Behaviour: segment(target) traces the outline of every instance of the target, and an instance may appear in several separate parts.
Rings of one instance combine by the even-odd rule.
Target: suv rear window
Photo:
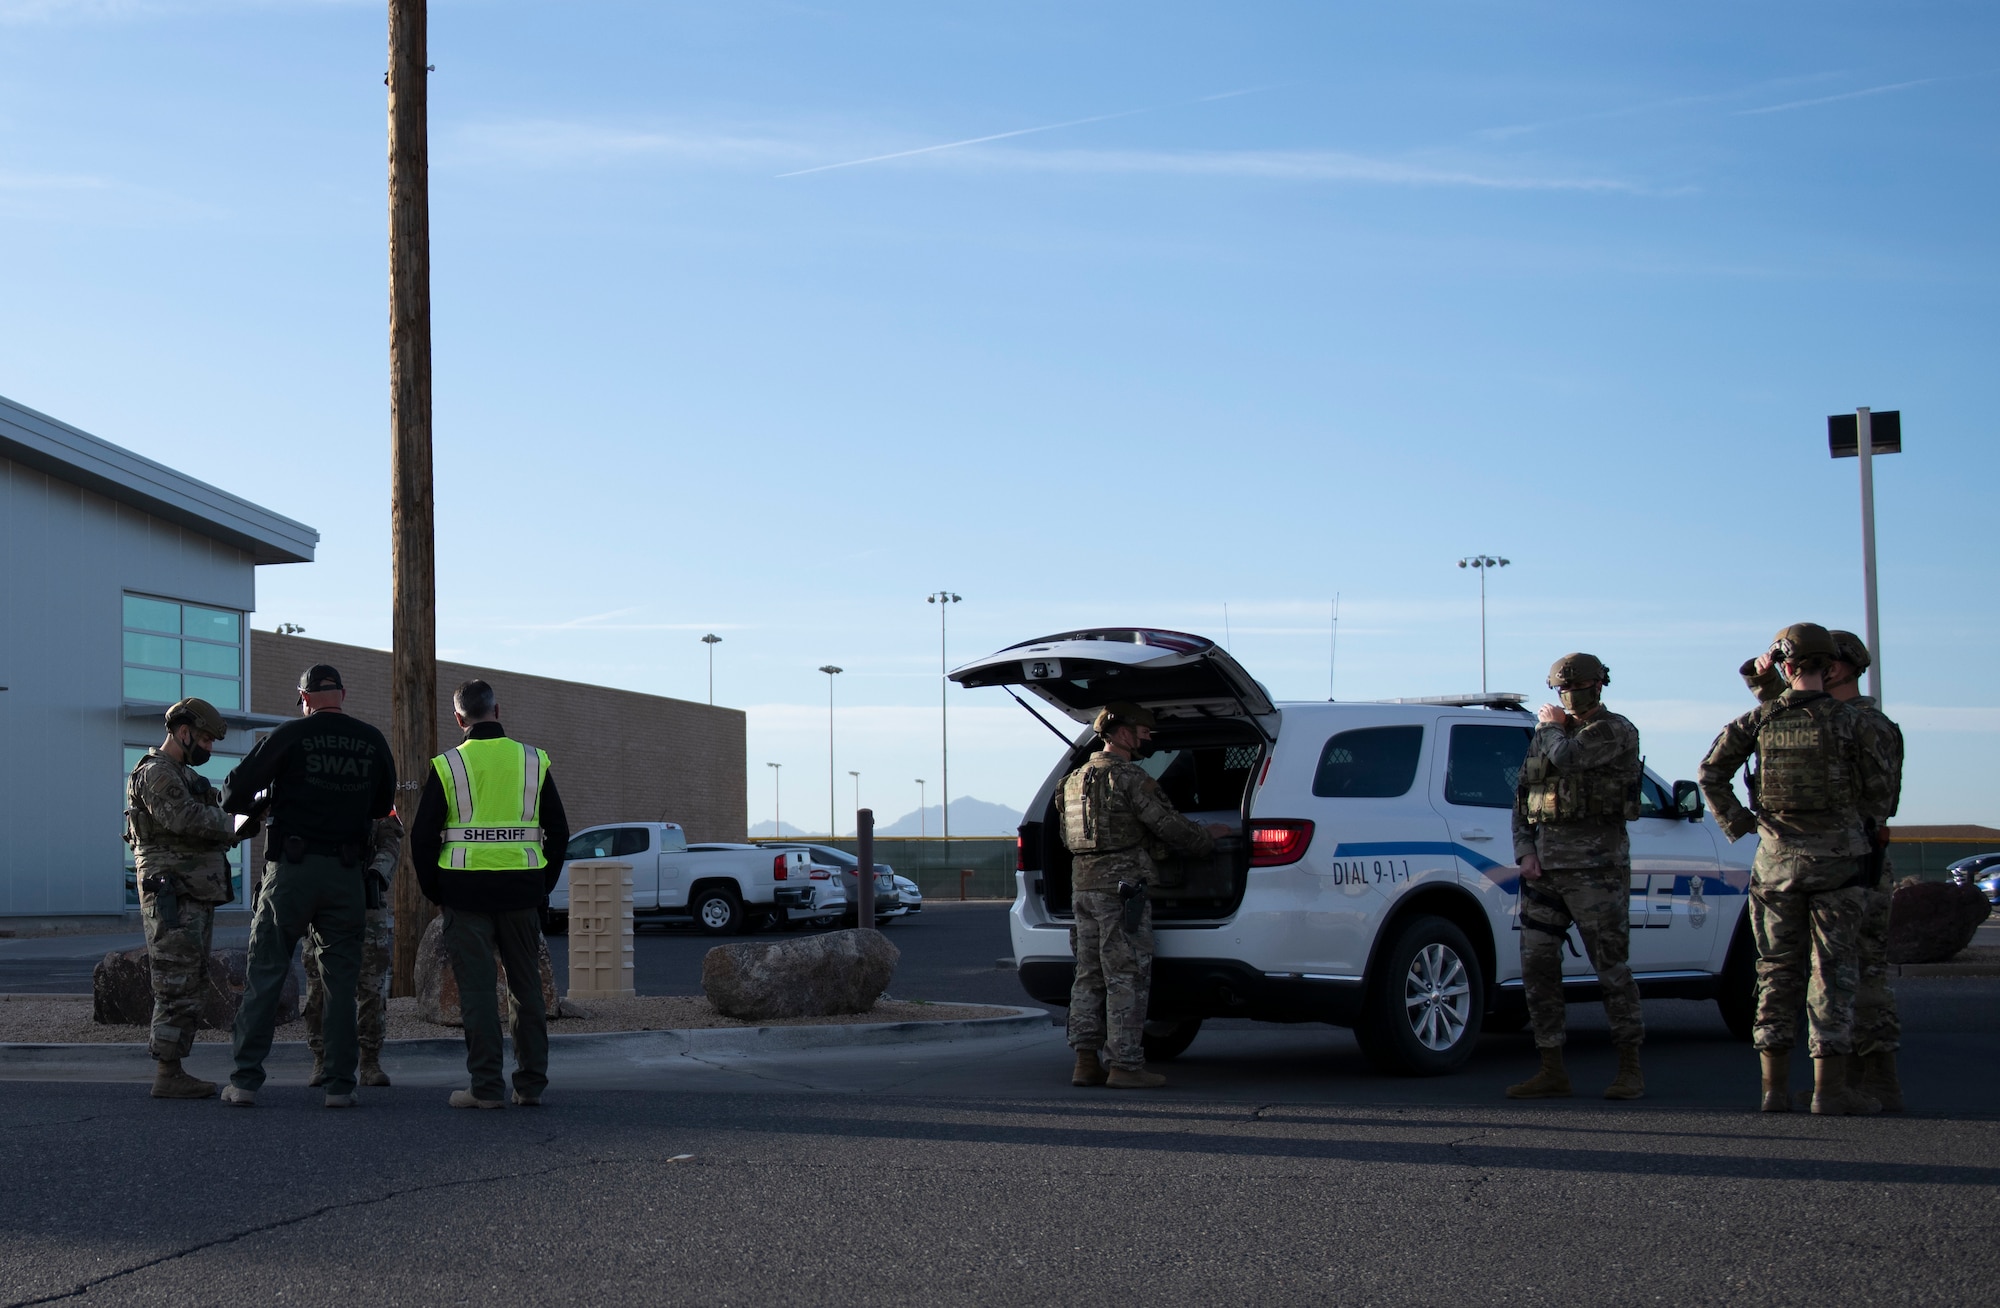
[[[1446,801],[1454,805],[1512,808],[1515,801],[1516,784],[1532,733],[1526,726],[1456,724],[1451,727],[1446,784]]]
[[[1312,794],[1322,797],[1357,798],[1397,797],[1408,792],[1414,783],[1424,730],[1421,725],[1402,725],[1351,730],[1337,734],[1324,745],[1314,777]]]

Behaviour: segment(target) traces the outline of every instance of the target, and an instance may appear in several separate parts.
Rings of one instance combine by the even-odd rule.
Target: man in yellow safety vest
[[[507,978],[516,1062],[512,1102],[523,1107],[537,1105],[547,1084],[548,1042],[539,964],[540,916],[560,874],[570,831],[546,752],[506,736],[493,687],[479,679],[462,684],[454,694],[455,719],[466,737],[460,745],[433,759],[410,834],[413,862],[423,894],[442,908],[442,939],[458,983],[471,1086],[450,1096],[452,1107],[499,1109],[505,1090],[495,957]]]

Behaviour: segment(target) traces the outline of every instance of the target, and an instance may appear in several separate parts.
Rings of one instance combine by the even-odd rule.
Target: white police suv
[[[1349,1025],[1373,1064],[1394,1074],[1445,1074],[1466,1061],[1481,1031],[1517,1031],[1526,1024],[1519,951],[1518,870],[1512,863],[1511,815],[1516,779],[1535,722],[1517,694],[1369,702],[1275,702],[1225,651],[1203,636],[1134,627],[1071,631],[1015,645],[949,673],[962,686],[1028,690],[1079,724],[1113,700],[1143,705],[1158,715],[1154,754],[1141,762],[1186,816],[1235,828],[1208,858],[1168,860],[1152,893],[1156,946],[1147,1036],[1148,1056],[1169,1059],[1189,1046],[1205,1017]],[[1666,783],[1645,773],[1641,816],[1632,822],[1631,964],[1645,997],[1714,998],[1735,1034],[1748,1037],[1754,960],[1745,911],[1754,836],[1732,845],[1705,811],[1693,782]],[[1063,751],[1020,824],[1018,891],[1009,922],[1022,984],[1038,1002],[1066,1005],[1074,967],[1069,945],[1071,863],[1050,806],[1063,777],[1090,754],[1094,739],[1086,727]],[[1572,1001],[1597,998],[1595,976],[1572,927],[1564,972]]]

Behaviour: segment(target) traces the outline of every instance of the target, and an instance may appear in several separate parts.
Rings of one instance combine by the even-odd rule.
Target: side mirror
[[[1673,783],[1673,797],[1676,813],[1685,820],[1696,823],[1701,820],[1705,811],[1703,799],[1698,786],[1694,781],[1678,780]]]

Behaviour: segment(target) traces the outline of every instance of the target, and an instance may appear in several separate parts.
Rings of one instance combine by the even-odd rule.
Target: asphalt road
[[[2000,1266],[1989,1215],[2000,1181],[2000,980],[1904,980],[1906,1116],[1860,1120],[1753,1114],[1755,1062],[1703,1003],[1649,1004],[1648,1099],[1623,1106],[1588,1097],[1613,1071],[1601,1010],[1571,1008],[1576,1100],[1513,1105],[1498,1091],[1534,1065],[1525,1037],[1488,1037],[1460,1076],[1416,1082],[1375,1076],[1345,1031],[1223,1023],[1207,1028],[1157,1092],[1071,1089],[1061,1033],[1045,1026],[1011,1038],[761,1059],[695,1058],[614,1074],[559,1054],[546,1106],[477,1114],[446,1109],[441,1076],[411,1073],[348,1113],[325,1111],[289,1065],[250,1111],[149,1100],[138,1084],[0,1083],[0,1304],[414,1304],[1152,1303],[1990,1303]],[[911,998],[1012,998],[1013,974],[992,969],[1001,909],[943,907],[890,932],[906,954],[894,988]],[[698,965],[699,937],[644,937],[647,978]]]

